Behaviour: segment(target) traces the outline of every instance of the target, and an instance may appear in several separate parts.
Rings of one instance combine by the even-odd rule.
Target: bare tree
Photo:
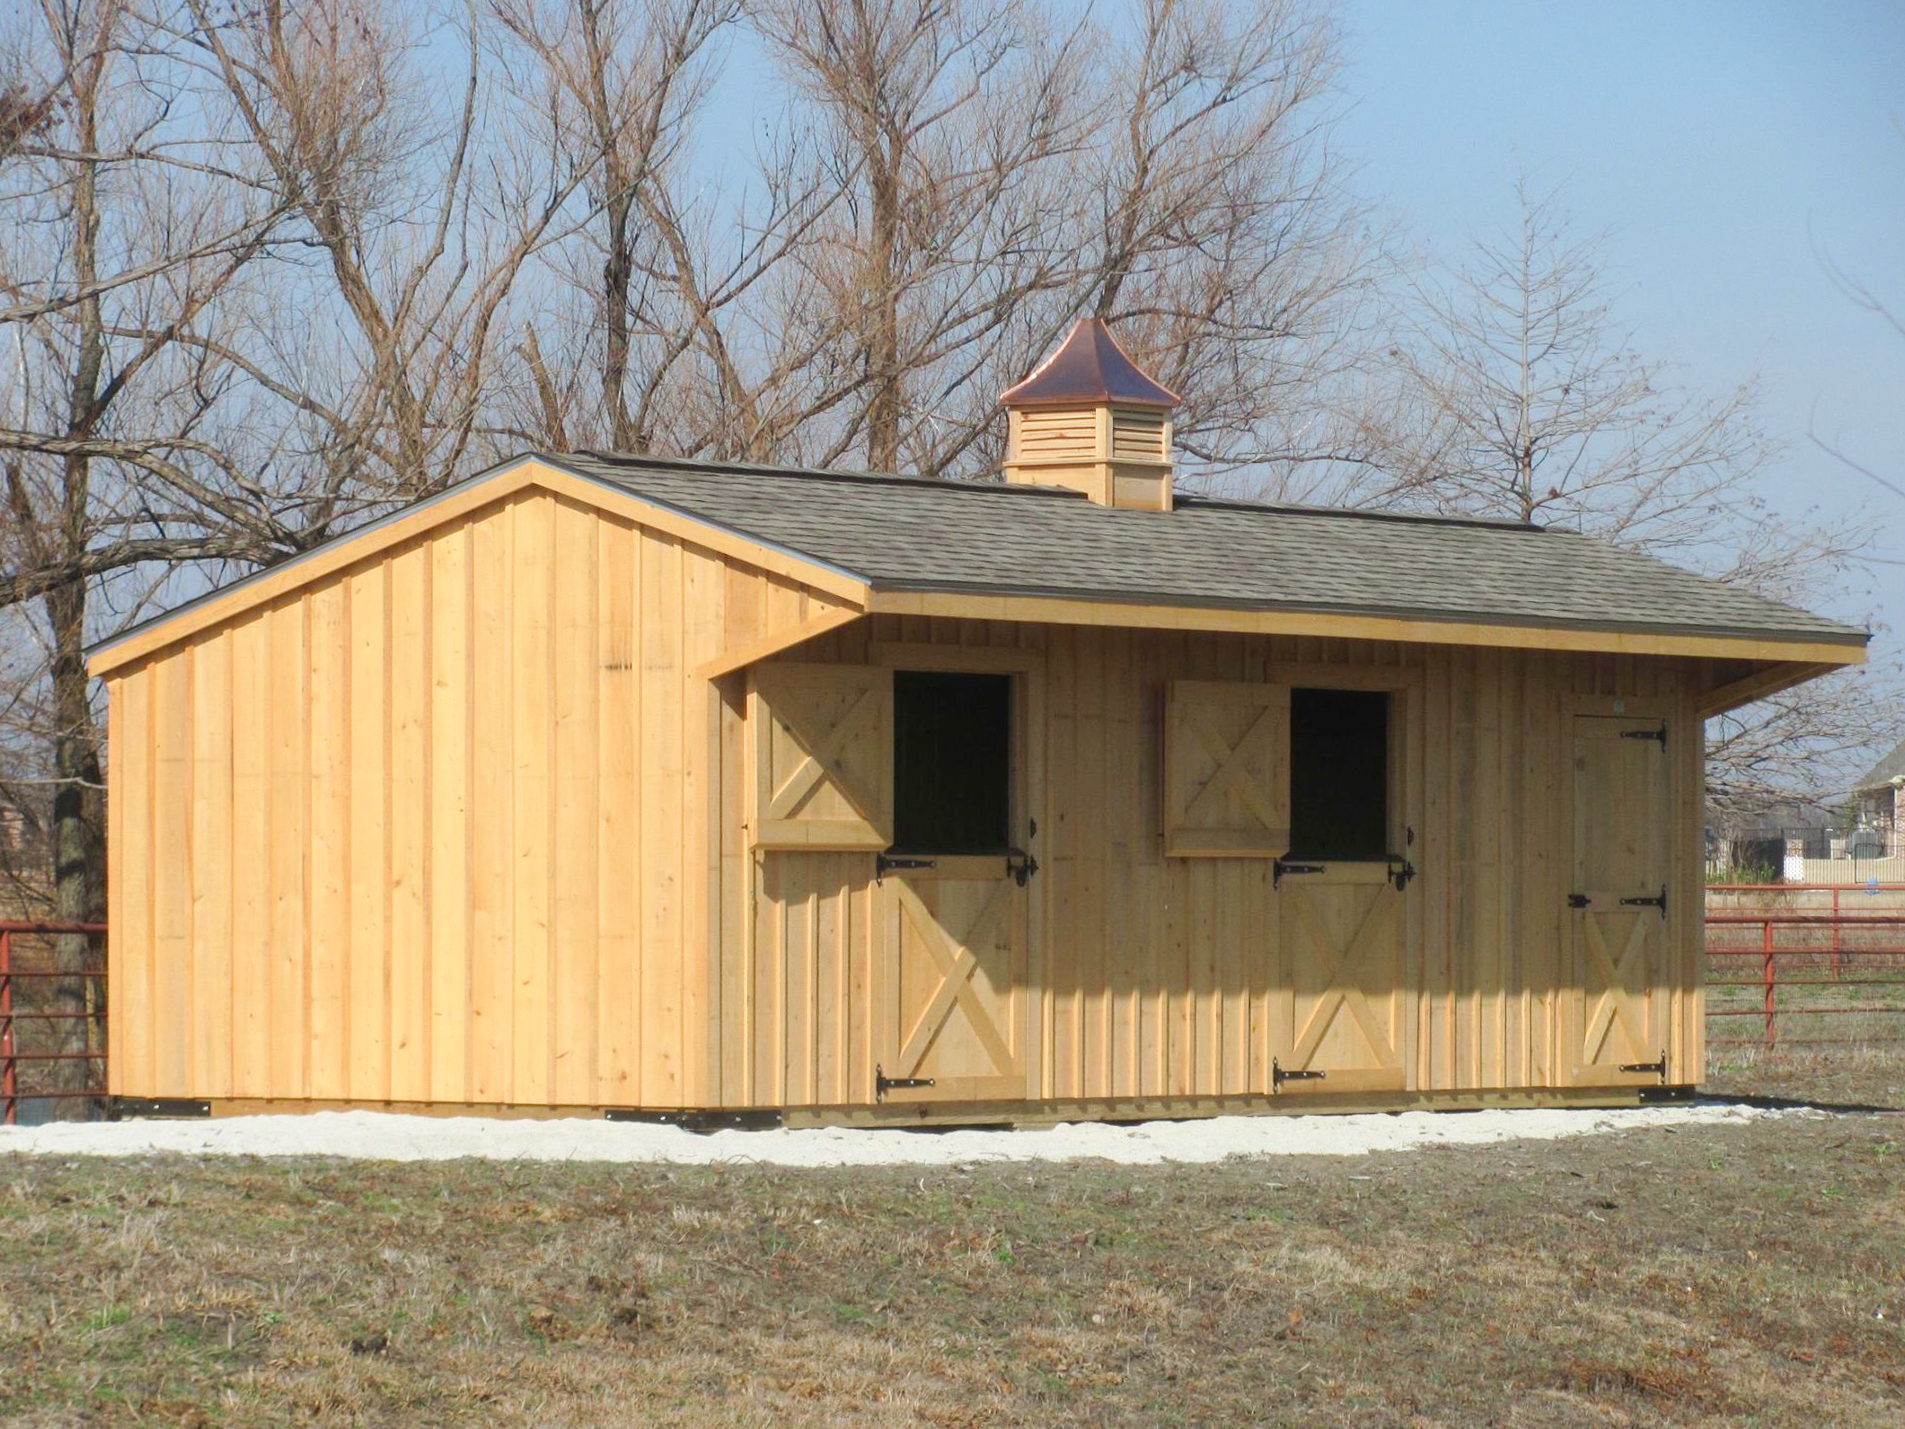
[[[182,133],[175,112],[188,104],[186,77],[154,51],[155,23],[120,0],[44,0],[18,39],[24,75],[10,91],[40,98],[11,101],[0,168],[0,201],[10,218],[0,249],[0,327],[12,349],[0,413],[0,480],[6,505],[0,603],[17,641],[12,737],[39,741],[18,777],[52,790],[46,810],[51,857],[51,912],[64,922],[97,921],[103,914],[101,743],[83,657],[100,583],[130,577],[147,563],[265,556],[273,547],[274,525],[233,470],[194,430],[218,381],[176,339],[206,314],[268,243],[281,209],[247,189],[218,143]],[[86,939],[68,937],[60,945],[61,965],[74,974],[55,983],[53,1011],[84,1012]],[[87,1031],[75,1022],[61,1051],[84,1050]],[[80,1064],[61,1063],[66,1079],[78,1083]]]
[[[186,0],[191,20],[178,42],[202,52],[242,137],[261,162],[259,182],[289,211],[285,231],[297,244],[276,250],[249,354],[230,351],[255,395],[279,404],[278,420],[298,436],[270,459],[296,473],[298,540],[308,544],[363,510],[440,487],[490,455],[485,436],[500,382],[496,358],[523,270],[533,254],[564,231],[568,206],[586,173],[563,171],[555,154],[506,125],[489,125],[483,27],[472,9],[446,30],[393,0],[314,0],[216,12],[200,0]],[[445,86],[441,63],[459,45],[462,70]]]
[[[1202,466],[1279,463],[1282,481],[1304,461],[1339,456],[1341,425],[1319,423],[1324,382],[1349,371],[1366,338],[1355,318],[1371,287],[1364,239],[1325,142],[1335,37],[1319,15],[1292,0],[1237,11],[1210,0],[1157,0],[1100,27],[1038,0],[942,0],[900,7],[758,0],[740,16],[781,76],[788,109],[758,154],[729,156],[727,183],[711,183],[694,141],[712,67],[706,42],[736,14],[713,0],[506,0],[497,6],[534,105],[567,163],[591,174],[572,234],[536,259],[556,279],[517,346],[522,372],[501,426],[555,446],[598,444],[827,465],[853,461],[936,476],[996,471],[1003,433],[994,401],[1083,313],[1107,315],[1134,348],[1194,395],[1178,431]]]
[[[1392,481],[1407,502],[1449,511],[1561,525],[1686,563],[1777,600],[1797,605],[1841,597],[1862,569],[1872,532],[1855,522],[1782,517],[1755,490],[1755,481],[1778,447],[1760,424],[1751,381],[1713,400],[1679,389],[1666,363],[1640,355],[1632,334],[1619,326],[1606,273],[1603,236],[1576,234],[1553,195],[1535,195],[1525,181],[1517,185],[1518,223],[1505,240],[1476,243],[1469,263],[1415,279],[1406,335],[1393,350],[1395,424],[1382,445]],[[1711,799],[1735,810],[1826,792],[1875,735],[1871,677],[1844,677],[1761,703],[1713,727],[1709,766]]]
[[[1372,341],[1373,259],[1379,241],[1370,213],[1347,193],[1343,168],[1329,146],[1339,42],[1327,11],[1301,2],[1236,7],[1217,0],[1147,0],[1137,8],[1129,38],[1102,50],[1100,140],[1082,174],[1078,243],[1086,261],[1082,297],[1094,315],[1120,323],[1122,337],[1187,403],[1176,419],[1177,446],[1196,473],[1215,478],[1246,467],[1259,495],[1315,497],[1344,471],[1366,482],[1364,423],[1351,400]]]
[[[1898,338],[1905,342],[1905,305],[1888,298],[1865,277],[1849,269],[1823,246],[1818,249],[1818,258],[1828,277],[1847,299],[1886,327]],[[1814,431],[1808,434],[1812,444],[1855,473],[1896,498],[1905,500],[1905,470],[1886,475],[1866,461],[1853,456],[1839,440],[1828,441]],[[1897,126],[1901,138],[1905,138],[1905,122]]]

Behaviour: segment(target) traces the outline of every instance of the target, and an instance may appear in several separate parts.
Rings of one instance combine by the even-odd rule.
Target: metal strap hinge
[[[876,1065],[876,1100],[883,1100],[888,1091],[894,1089],[913,1089],[935,1086],[935,1078],[906,1077],[896,1078],[885,1076],[882,1066]]]
[[[1280,1088],[1285,1081],[1308,1081],[1325,1079],[1326,1073],[1319,1070],[1288,1070],[1281,1067],[1279,1060],[1273,1058],[1273,1089]]]
[[[916,870],[936,867],[936,860],[932,858],[893,856],[881,852],[876,854],[876,884],[883,882],[885,872],[892,870]]]
[[[1659,728],[1652,730],[1630,730],[1622,732],[1621,737],[1625,739],[1633,739],[1652,740],[1660,743],[1664,749],[1667,739],[1667,726],[1663,723]]]
[[[1318,874],[1325,871],[1325,865],[1318,863],[1292,862],[1279,858],[1273,862],[1273,887],[1279,887],[1283,877],[1287,875]]]
[[[1667,1052],[1663,1049],[1658,1060],[1653,1062],[1626,1064],[1621,1064],[1619,1070],[1624,1073],[1651,1073],[1657,1075],[1663,1084],[1667,1081]]]
[[[1658,908],[1663,921],[1667,915],[1667,886],[1663,883],[1659,895],[1646,897],[1629,897],[1620,899],[1621,905],[1639,907],[1652,906]]]

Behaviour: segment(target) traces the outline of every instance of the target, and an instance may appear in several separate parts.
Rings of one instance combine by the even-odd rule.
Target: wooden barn
[[[1585,537],[1530,526],[1254,504],[1173,493],[1169,394],[1089,321],[1004,401],[1011,422],[1005,482],[967,483],[610,455],[526,455],[120,636],[93,652],[110,697],[110,1085],[122,1099],[206,1102],[211,1110],[351,1106],[821,1120],[973,1120],[1635,1099],[1702,1079],[1702,720],[1864,656],[1864,633]]]

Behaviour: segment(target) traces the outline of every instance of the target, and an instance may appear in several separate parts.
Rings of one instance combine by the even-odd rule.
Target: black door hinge
[[[1667,727],[1664,722],[1657,729],[1649,730],[1631,730],[1622,732],[1621,737],[1625,739],[1635,739],[1656,741],[1665,747],[1667,740]]]
[[[881,852],[876,855],[876,884],[883,882],[884,874],[890,870],[915,870],[936,867],[936,860],[932,858],[914,857],[897,857]]]
[[[1570,893],[1567,898],[1568,907],[1577,909],[1586,908],[1592,903],[1589,895],[1581,893]]]
[[[876,1100],[883,1101],[888,1091],[894,1089],[911,1089],[935,1086],[935,1079],[911,1077],[893,1078],[885,1075],[882,1066],[876,1065]]]
[[[1024,888],[1031,877],[1038,872],[1040,866],[1035,856],[1018,848],[1008,850],[1007,867],[1019,887]]]
[[[1279,887],[1283,877],[1288,875],[1315,874],[1325,872],[1325,865],[1318,863],[1292,862],[1279,858],[1273,862],[1273,888]]]
[[[1663,1084],[1666,1083],[1668,1063],[1666,1050],[1662,1049],[1659,1060],[1653,1062],[1626,1064],[1621,1064],[1619,1070],[1624,1073],[1651,1073],[1657,1075]]]
[[[1273,1059],[1273,1089],[1279,1089],[1285,1081],[1308,1081],[1325,1079],[1326,1073],[1319,1070],[1284,1070],[1277,1059]]]
[[[1624,906],[1644,907],[1651,906],[1658,908],[1662,919],[1667,917],[1667,887],[1664,883],[1658,896],[1621,898],[1620,903]]]

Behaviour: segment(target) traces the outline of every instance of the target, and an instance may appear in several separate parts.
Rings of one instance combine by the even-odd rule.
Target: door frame
[[[1674,855],[1676,833],[1685,817],[1676,763],[1679,741],[1697,737],[1699,725],[1680,702],[1668,697],[1633,695],[1573,695],[1561,701],[1562,731],[1561,827],[1565,832],[1567,858],[1557,860],[1556,926],[1561,976],[1552,1014],[1553,1084],[1564,1087],[1640,1087],[1660,1085],[1662,1078],[1652,1073],[1625,1073],[1580,1062],[1588,997],[1576,974],[1581,953],[1576,926],[1564,899],[1574,888],[1576,814],[1574,755],[1578,719],[1589,718],[1659,722],[1668,731],[1663,761],[1665,824],[1661,831],[1661,855],[1668,894],[1665,921],[1648,996],[1664,1003],[1658,1019],[1663,1046],[1645,1049],[1646,1059],[1662,1051],[1669,1057],[1668,1082],[1686,1081],[1671,1059],[1684,1053],[1676,1035],[1679,1018],[1671,980],[1685,932],[1686,896]]]
[[[1355,690],[1385,693],[1390,697],[1387,743],[1389,807],[1385,815],[1390,852],[1420,866],[1402,891],[1400,976],[1404,1004],[1397,1010],[1395,1039],[1399,1070],[1346,1071],[1321,1082],[1294,1081],[1263,1089],[1279,1095],[1321,1094],[1331,1090],[1404,1089],[1420,1084],[1422,1050],[1429,1042],[1430,999],[1425,984],[1423,884],[1447,877],[1445,870],[1432,866],[1427,849],[1425,668],[1418,664],[1342,665],[1324,662],[1271,660],[1265,664],[1265,679],[1292,688]],[[1304,875],[1325,883],[1359,883],[1383,865],[1339,859],[1337,875]],[[1279,931],[1280,992],[1294,1013],[1294,985],[1289,959],[1295,955]],[[1296,1033],[1293,1016],[1280,1021],[1290,1029],[1283,1055],[1293,1053]],[[1284,919],[1283,905],[1278,903],[1278,919]]]
[[[1047,828],[1045,693],[1046,660],[1041,650],[1002,646],[959,646],[921,642],[876,640],[869,643],[866,663],[895,670],[1007,675],[1012,678],[1012,747],[1009,761],[1010,795],[1009,826],[1013,843],[1036,858]],[[1034,1101],[1042,1095],[1049,991],[1046,985],[1045,950],[1049,878],[1033,874],[1026,883],[1025,983],[1015,1009],[1016,1033],[1025,1075],[1023,1098]],[[887,950],[881,947],[875,954],[873,1004],[883,1019]],[[959,864],[970,866],[990,858],[957,856]],[[886,1033],[881,1028],[874,1037],[876,1061]],[[914,1096],[889,1099],[928,1102],[936,1099]]]

